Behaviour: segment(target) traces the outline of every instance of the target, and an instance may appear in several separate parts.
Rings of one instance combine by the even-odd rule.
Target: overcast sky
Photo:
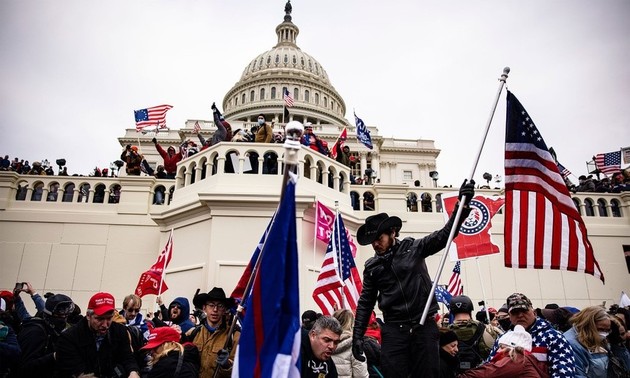
[[[297,45],[320,62],[347,105],[346,118],[353,123],[352,109],[369,125],[377,126],[382,136],[432,139],[441,151],[437,161],[441,184],[457,185],[470,174],[497,89],[503,66],[511,66],[508,86],[529,112],[548,145],[554,147],[560,161],[577,176],[586,173],[586,162],[595,154],[630,146],[630,22],[630,2],[626,0],[551,0],[423,1],[293,0],[293,21],[300,29]],[[211,119],[210,104],[221,104],[225,93],[239,80],[245,66],[259,54],[272,48],[276,42],[275,28],[283,19],[285,2],[281,0],[144,0],[81,1],[0,0],[0,153],[29,160],[66,158],[70,173],[88,174],[94,166],[107,167],[121,152],[117,139],[134,126],[133,110],[166,103],[174,106],[166,118],[170,129],[181,129],[187,119]],[[483,172],[503,175],[505,96],[503,92],[475,177],[480,182]]]

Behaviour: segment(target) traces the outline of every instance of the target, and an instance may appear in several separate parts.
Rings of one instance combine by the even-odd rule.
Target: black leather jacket
[[[400,240],[396,239],[394,245],[382,255],[376,255],[366,261],[363,276],[363,288],[357,305],[354,332],[355,337],[360,337],[364,334],[372,311],[377,300],[386,323],[418,324],[420,319],[432,285],[426,264],[425,258],[438,252],[446,246],[449,234],[454,222],[453,215],[443,228],[421,239],[416,239],[409,237]],[[436,313],[439,308],[434,296],[428,315]],[[468,216],[470,209],[463,209],[460,221],[460,225]],[[458,210],[454,209],[453,214]]]

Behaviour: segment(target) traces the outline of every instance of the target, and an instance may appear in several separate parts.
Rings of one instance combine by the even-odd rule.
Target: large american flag
[[[453,269],[453,272],[450,279],[448,284],[447,289],[451,296],[458,296],[463,294],[463,287],[461,281],[461,262],[457,261]]]
[[[516,97],[508,90],[507,104],[505,162],[505,184],[506,194],[504,233],[505,237],[505,265],[508,267],[565,270],[582,272],[594,275],[604,281],[604,276],[594,256],[592,247],[588,239],[585,225],[572,200],[556,164],[536,126]]]
[[[136,130],[139,131],[143,129],[148,126],[155,126],[163,128],[167,127],[166,126],[166,112],[173,107],[170,105],[160,105],[158,106],[150,107],[145,109],[135,110],[134,113],[136,125]]]
[[[595,163],[598,170],[606,175],[620,171],[621,163],[621,151],[614,152],[604,153],[597,154],[594,158]]]
[[[294,100],[287,88],[284,88],[284,94],[283,96],[286,107],[293,107],[294,105]]]
[[[355,311],[362,288],[362,284],[360,276],[350,249],[348,239],[345,232],[345,227],[341,215],[337,215],[332,234],[327,249],[319,276],[313,294],[314,301],[318,304],[324,315],[330,315],[337,309],[346,308]]]

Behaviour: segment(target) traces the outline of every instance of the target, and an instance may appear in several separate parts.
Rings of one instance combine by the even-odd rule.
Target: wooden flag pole
[[[435,278],[433,279],[433,283],[419,324],[424,325],[435,293],[436,288],[438,283],[448,255],[453,238],[463,210],[463,206],[459,206],[454,220],[454,227],[451,228],[447,242],[446,250],[441,259],[439,265]],[[501,76],[499,79],[500,83],[489,117],[486,124],[486,128],[475,160],[474,161],[472,169],[468,179],[468,181],[472,180],[483,149],[499,99],[504,86],[508,77],[510,71],[510,67],[505,67]],[[461,202],[467,201],[465,195]]]

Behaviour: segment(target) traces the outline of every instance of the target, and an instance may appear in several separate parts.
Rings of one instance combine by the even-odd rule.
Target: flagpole
[[[304,129],[302,124],[296,121],[290,128],[286,127],[286,137],[284,145],[285,150],[284,169],[281,192],[278,208],[282,202],[285,195],[287,185],[292,175],[295,176],[297,174],[299,161],[298,158],[301,147],[300,139]],[[257,259],[254,265],[243,294],[243,297],[236,310],[236,319],[232,321],[227,338],[224,345],[224,349],[228,349],[230,343],[235,329],[236,321],[240,319],[245,309],[244,305],[248,298],[258,272],[263,255],[266,251],[267,236],[262,245]],[[275,211],[269,230],[273,228],[273,224],[278,210]],[[217,368],[214,373],[213,377],[217,377],[219,369]],[[232,349],[237,345],[231,345]]]
[[[488,307],[488,303],[486,297],[481,270],[479,260],[479,258],[477,257],[475,258],[478,271],[480,286],[481,284],[482,298],[484,305],[485,312],[486,314],[487,324],[490,324],[490,319]]]
[[[339,215],[339,202],[335,200],[335,221],[333,231],[337,230],[334,236],[333,245],[336,249],[338,265],[337,273],[340,279],[341,283],[341,287],[340,291],[341,299],[340,308],[345,308],[346,303],[345,296],[343,288],[345,284],[343,280],[343,262],[341,256],[341,245],[340,238]]]
[[[463,209],[463,206],[459,206],[454,221],[454,226],[451,228],[447,242],[445,254],[443,254],[435,277],[419,324],[424,325],[435,293],[436,288],[449,253],[450,247],[456,231],[456,227],[459,223]],[[479,149],[470,174],[468,180],[472,180],[484,146],[500,96],[507,79],[510,71],[510,67],[505,67],[501,76],[498,80],[500,81],[500,84],[496,94],[495,100],[490,113]],[[467,199],[464,195],[460,203],[465,203]]]
[[[163,269],[162,269],[159,287],[158,291],[158,295],[161,295],[162,291],[163,284],[164,280],[164,275],[165,273],[166,263]],[[167,241],[167,249],[169,244],[172,245],[172,240],[173,230],[172,228],[169,235],[169,239]]]

